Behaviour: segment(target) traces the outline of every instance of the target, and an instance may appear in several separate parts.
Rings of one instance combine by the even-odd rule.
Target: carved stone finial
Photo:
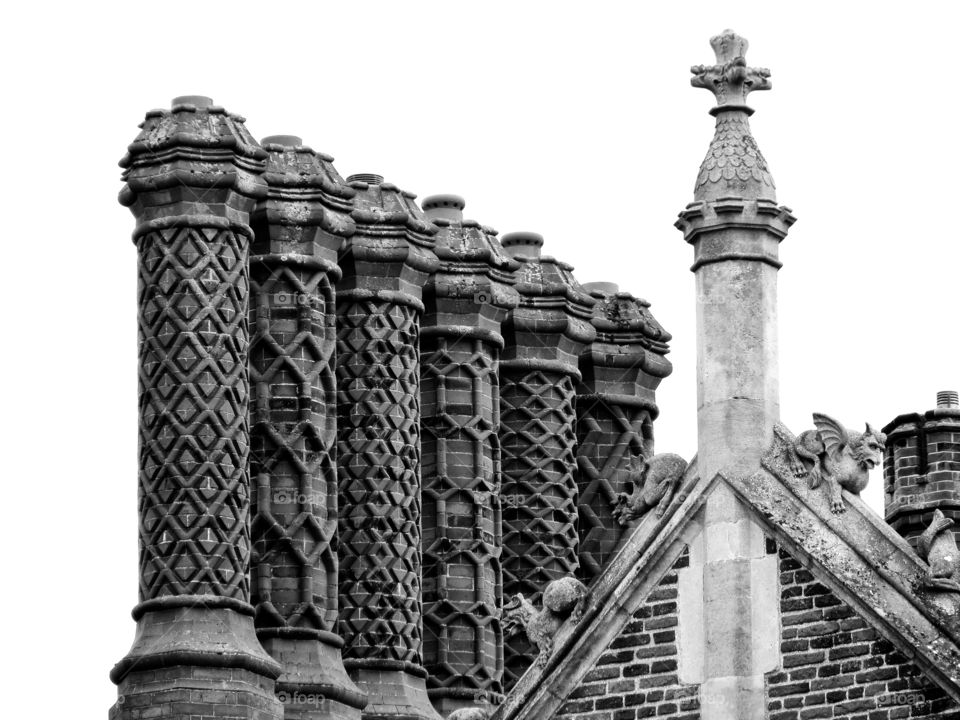
[[[710,89],[717,97],[717,106],[711,110],[712,115],[727,109],[733,109],[753,113],[746,103],[747,94],[757,90],[767,90],[771,88],[770,71],[765,68],[751,68],[746,65],[745,55],[749,45],[747,40],[728,29],[719,35],[711,38],[710,43],[716,54],[717,64],[712,66],[698,65],[690,68],[694,76],[691,80],[692,86]]]

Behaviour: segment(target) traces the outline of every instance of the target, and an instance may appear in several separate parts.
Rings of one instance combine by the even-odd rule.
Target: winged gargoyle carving
[[[815,429],[802,432],[794,444],[793,471],[800,477],[808,477],[809,487],[813,489],[823,486],[827,492],[832,513],[843,513],[846,509],[842,500],[841,488],[857,495],[867,486],[869,471],[881,463],[887,437],[867,423],[863,433],[846,430],[839,422],[824,414],[813,413]]]

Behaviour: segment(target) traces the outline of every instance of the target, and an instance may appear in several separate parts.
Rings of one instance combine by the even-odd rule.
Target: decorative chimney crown
[[[712,66],[697,65],[690,68],[694,76],[691,80],[692,86],[710,89],[717,97],[717,105],[710,112],[714,115],[725,110],[740,110],[750,114],[754,111],[746,105],[747,94],[757,90],[767,90],[771,88],[770,71],[765,68],[751,68],[746,65],[745,55],[750,43],[745,38],[728,29],[719,35],[711,38],[710,43],[716,55],[717,64]]]

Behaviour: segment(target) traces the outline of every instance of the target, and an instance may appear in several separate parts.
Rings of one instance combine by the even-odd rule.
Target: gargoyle
[[[953,520],[946,517],[941,510],[937,509],[930,524],[918,540],[918,553],[930,566],[928,576],[924,583],[925,587],[935,590],[960,592],[960,584],[957,579],[960,568],[960,554],[952,528],[954,524]]]
[[[539,653],[535,663],[539,666],[545,665],[553,651],[554,636],[562,624],[568,619],[572,618],[574,622],[579,622],[583,614],[587,596],[587,587],[574,577],[563,577],[548,583],[542,594],[542,608],[538,609],[520,593],[516,594],[504,605],[501,615],[504,635],[507,639],[524,631],[531,643],[538,647]]]
[[[632,520],[643,515],[651,509],[656,508],[657,517],[661,516],[669,505],[677,487],[687,468],[687,462],[679,455],[668,453],[655,455],[648,459],[641,456],[633,456],[628,467],[629,474],[627,480],[632,487],[632,492],[629,496],[623,492],[619,495],[612,514],[619,525],[625,526]]]
[[[801,433],[793,447],[792,467],[798,477],[808,477],[809,488],[814,489],[824,485],[830,501],[830,510],[835,513],[845,512],[841,488],[857,495],[866,487],[870,470],[881,463],[887,437],[867,423],[864,433],[848,431],[838,422],[824,414],[813,413],[814,429]]]

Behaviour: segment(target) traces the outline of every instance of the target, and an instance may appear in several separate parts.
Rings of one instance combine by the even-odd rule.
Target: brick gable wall
[[[810,720],[820,718],[852,720],[894,720],[904,718],[925,718],[940,720],[960,720],[960,708],[850,607],[834,595],[781,547],[779,554],[780,564],[782,669],[766,676],[769,720]]]

